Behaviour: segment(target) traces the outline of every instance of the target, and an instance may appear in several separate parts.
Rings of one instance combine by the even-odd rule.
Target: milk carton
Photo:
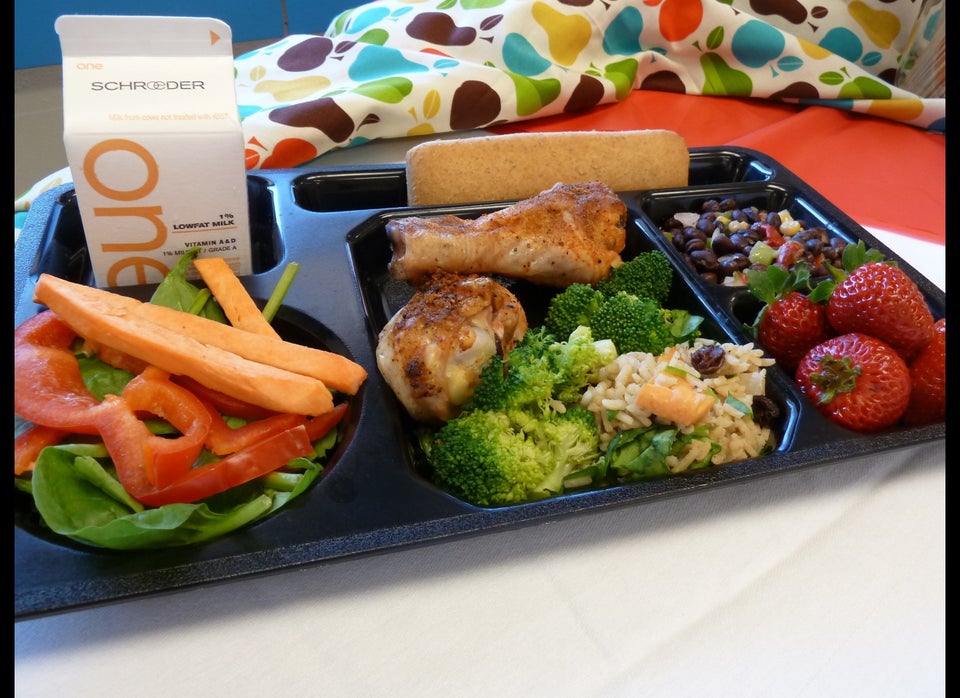
[[[213,18],[185,17],[64,15],[55,20],[63,54],[64,141],[97,286],[120,286],[159,282],[188,246],[202,246],[201,256],[222,256],[239,276],[252,272],[247,188],[243,138],[235,94],[231,28]]]

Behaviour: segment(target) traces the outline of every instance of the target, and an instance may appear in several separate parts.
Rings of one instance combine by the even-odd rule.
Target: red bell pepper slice
[[[341,403],[328,413],[309,419],[300,415],[283,413],[277,414],[233,428],[227,425],[217,408],[201,399],[211,416],[212,422],[205,446],[216,455],[226,455],[243,449],[262,439],[301,424],[306,426],[311,443],[321,438],[341,421],[348,408],[347,403]]]
[[[14,474],[19,475],[32,470],[41,451],[46,447],[58,444],[66,438],[72,432],[40,425],[35,425],[15,436],[14,467]]]
[[[758,226],[765,235],[765,242],[771,247],[777,249],[785,242],[785,239],[776,226],[766,222],[753,224]]]
[[[345,401],[334,406],[333,410],[325,414],[316,416],[308,420],[306,424],[309,437],[312,443],[323,437],[343,419],[347,413],[349,405]]]
[[[277,413],[266,408],[246,402],[207,387],[190,377],[181,375],[172,377],[174,382],[184,387],[203,400],[212,404],[221,414],[246,419],[261,419]]]
[[[116,469],[119,480],[130,495],[148,506],[160,506],[172,503],[189,503],[203,499],[278,469],[294,458],[312,454],[313,450],[305,427],[301,425],[275,435],[256,443],[221,460],[192,468],[175,481],[157,486],[146,477],[150,466],[145,462],[146,454],[141,442],[152,434],[122,399],[108,394],[103,403],[110,413],[101,420],[101,434]]]
[[[306,456],[314,453],[305,426],[301,425],[272,436],[216,462],[194,468],[182,479],[164,488],[131,494],[144,504],[156,506],[182,502],[195,502],[277,470],[294,458]]]
[[[149,434],[142,439],[142,459],[147,479],[158,488],[164,487],[183,477],[197,460],[210,430],[213,419],[199,399],[187,390],[171,382],[169,374],[153,366],[149,366],[126,385],[121,396],[128,408],[135,413],[142,412],[161,417],[172,425],[180,432],[180,436],[174,438]],[[102,430],[103,418],[100,422]]]
[[[208,449],[215,454],[221,456],[236,452],[253,444],[262,439],[306,423],[306,417],[294,414],[276,414],[251,422],[239,427],[233,428],[228,425],[218,410],[210,403],[200,400],[211,417],[211,426],[205,444]]]
[[[14,333],[15,365],[14,406],[17,415],[35,424],[83,434],[97,434],[94,417],[100,408],[100,402],[87,389],[83,381],[77,359],[69,347],[77,335],[51,311],[44,311],[17,326]]]
[[[24,436],[23,463],[32,462],[26,443],[58,439],[68,433],[100,434],[123,486],[132,497],[150,506],[195,502],[279,469],[295,458],[313,455],[313,443],[341,421],[348,408],[344,402],[329,413],[309,420],[301,415],[275,415],[267,420],[268,430],[256,423],[249,431],[272,434],[249,444],[218,461],[193,468],[212,427],[216,422],[229,429],[218,414],[216,421],[202,399],[172,381],[169,374],[151,366],[128,383],[121,396],[107,395],[101,403],[85,388],[76,358],[69,347],[77,335],[51,311],[44,311],[15,329],[15,413],[37,425],[30,437]],[[181,432],[179,438],[153,435],[138,415],[159,415]],[[296,423],[276,434],[277,424]]]

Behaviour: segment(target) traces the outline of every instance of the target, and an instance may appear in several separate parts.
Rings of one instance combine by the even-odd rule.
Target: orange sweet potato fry
[[[163,306],[141,302],[125,296],[67,281],[44,274],[40,278],[35,289],[35,299],[50,306],[44,298],[67,294],[98,313],[128,317],[133,315],[176,334],[190,337],[205,345],[227,351],[250,361],[279,368],[318,380],[331,389],[352,395],[356,394],[368,374],[362,366],[339,354],[255,334],[212,320]],[[176,375],[184,371],[171,370]],[[70,317],[62,316],[66,323]]]
[[[43,273],[35,288],[35,300],[51,309],[81,337],[126,353],[172,374],[188,376],[208,387],[239,399],[276,411],[307,415],[321,415],[333,409],[332,393],[323,382],[312,377],[248,359],[198,338],[149,321],[142,310],[150,305],[110,292],[68,282]],[[246,333],[256,341],[265,342],[266,338]],[[197,317],[180,311],[171,311],[189,317]],[[228,326],[208,320],[213,325]]]
[[[204,282],[223,310],[227,318],[234,327],[264,336],[280,339],[279,335],[263,314],[230,267],[222,257],[194,258],[193,263]]]

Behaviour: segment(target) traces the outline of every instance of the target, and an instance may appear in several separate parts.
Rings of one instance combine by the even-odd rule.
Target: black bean
[[[765,210],[755,206],[738,207],[734,197],[721,199],[713,198],[702,201],[697,220],[692,226],[686,225],[676,216],[667,219],[661,227],[688,266],[707,280],[718,283],[730,276],[745,269],[765,270],[767,265],[749,263],[749,257],[756,243],[767,242],[767,231],[772,227],[778,230],[786,224],[778,210]],[[802,260],[807,264],[812,276],[821,277],[828,274],[825,263],[841,267],[843,249],[847,243],[839,237],[831,237],[823,226],[810,227],[802,218],[795,218],[790,224],[790,229],[800,229],[793,235],[784,234],[786,238],[798,242],[803,248]],[[728,234],[726,227],[716,219],[721,215],[728,220],[749,226]],[[784,268],[784,263],[777,263],[779,267]]]
[[[821,254],[823,249],[823,241],[818,238],[806,240],[803,244],[806,252],[815,257]]]
[[[716,228],[716,224],[715,219],[711,219],[706,217],[701,217],[696,224],[696,228],[707,235],[711,235]]]
[[[754,244],[755,240],[745,231],[739,231],[730,235],[730,239],[736,249],[742,252],[746,248]]]
[[[711,199],[704,201],[701,207],[701,212],[705,213],[710,212],[715,212],[719,210],[719,202],[715,199]]]
[[[698,271],[703,272],[717,272],[719,268],[719,264],[716,255],[710,250],[703,249],[692,251],[689,256]]]
[[[683,252],[688,237],[687,229],[683,229],[673,233],[672,239],[672,243],[678,251]]]
[[[715,233],[711,239],[711,247],[715,254],[721,256],[733,253],[738,249],[731,239],[729,235],[725,233]]]
[[[719,207],[721,211],[729,211],[733,210],[737,208],[737,203],[735,199],[731,198],[726,198],[719,203]]]
[[[749,257],[741,253],[736,253],[725,255],[718,258],[719,268],[722,276],[732,276],[734,273],[742,271],[750,266],[750,262]]]

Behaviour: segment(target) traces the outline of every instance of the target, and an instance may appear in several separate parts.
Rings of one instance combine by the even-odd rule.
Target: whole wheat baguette
[[[521,199],[535,195],[559,182],[570,183],[600,180],[616,192],[686,186],[688,182],[690,157],[684,138],[671,130],[610,131],[524,133],[430,141],[415,146],[406,153],[406,169],[408,205],[415,206]]]

